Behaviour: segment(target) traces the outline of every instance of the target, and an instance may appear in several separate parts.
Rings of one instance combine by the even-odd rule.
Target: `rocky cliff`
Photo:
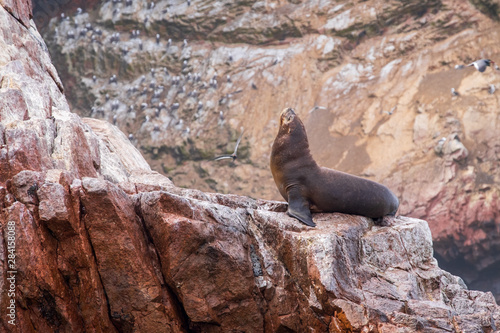
[[[498,92],[500,77],[492,68],[481,74],[470,67],[458,70],[454,67],[485,57],[500,60],[500,45],[498,4],[494,1],[431,0],[425,1],[214,1],[187,1],[127,1],[87,2],[88,7],[78,14],[75,3],[47,8],[48,1],[35,1],[45,37],[62,78],[72,109],[79,114],[113,122],[129,137],[155,170],[169,177],[179,186],[276,200],[280,198],[268,170],[270,146],[276,132],[279,111],[286,106],[292,106],[305,122],[313,154],[321,165],[374,179],[388,185],[400,197],[402,214],[428,220],[433,234],[436,253],[445,265],[461,275],[473,286],[500,293],[498,248],[500,236],[499,143]],[[209,161],[216,155],[232,151],[243,126],[245,131],[237,164]],[[47,24],[49,13],[57,17]]]
[[[415,331],[490,332],[500,328],[500,310],[491,293],[468,290],[461,279],[439,268],[433,256],[431,233],[426,221],[403,217],[395,218],[389,227],[376,227],[370,219],[340,214],[315,214],[318,228],[308,228],[286,215],[285,203],[178,188],[167,178],[151,170],[139,152],[115,126],[101,120],[81,118],[70,112],[58,75],[50,61],[46,46],[30,19],[29,2],[12,2],[0,5],[0,166],[0,223],[3,235],[0,239],[0,324],[2,332],[225,332],[236,331],[259,332],[411,332]]]

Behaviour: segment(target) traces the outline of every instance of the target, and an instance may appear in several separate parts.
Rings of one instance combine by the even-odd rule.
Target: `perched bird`
[[[446,137],[442,137],[438,142],[436,146],[434,148],[434,152],[435,150],[436,154],[441,155],[443,152],[444,145],[447,139]]]
[[[496,89],[495,85],[491,84],[490,83],[488,91],[490,94],[494,94],[496,90]]]
[[[251,85],[252,89],[257,90],[258,89],[256,85],[254,84],[256,83],[252,83]]]
[[[466,66],[468,67],[473,66],[480,72],[484,72],[486,69],[486,67],[494,65],[495,67],[495,69],[499,70],[499,68],[495,63],[495,62],[489,59],[482,59],[475,61],[468,65]]]
[[[236,145],[234,151],[231,155],[223,155],[215,158],[214,161],[225,159],[232,159],[233,161],[234,162],[237,158],[237,153],[238,147],[241,141],[244,131],[243,129],[242,132],[236,143]]]
[[[460,94],[454,89],[456,88],[451,88],[451,92],[452,96],[457,96]]]
[[[455,65],[455,69],[458,70],[465,68],[465,66],[461,64],[459,65]]]
[[[219,114],[218,125],[221,126],[224,124],[224,120],[225,120],[224,118],[223,111],[220,111]]]

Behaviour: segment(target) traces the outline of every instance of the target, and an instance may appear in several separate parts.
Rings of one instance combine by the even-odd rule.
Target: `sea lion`
[[[306,131],[302,122],[292,108],[286,108],[281,112],[279,131],[272,147],[270,165],[274,180],[280,193],[289,204],[287,213],[309,226],[316,226],[312,219],[311,210],[315,212],[336,212],[363,216],[376,219],[389,215],[394,216],[399,206],[399,200],[387,187],[376,182],[334,170],[318,166],[310,152]]]

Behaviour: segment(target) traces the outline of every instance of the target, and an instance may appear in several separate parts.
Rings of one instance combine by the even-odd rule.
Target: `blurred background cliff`
[[[442,267],[464,278],[470,289],[491,290],[500,301],[500,119],[499,104],[500,72],[491,67],[481,74],[472,67],[461,67],[477,59],[486,58],[500,61],[500,2],[491,0],[361,1],[211,1],[189,0],[163,1],[116,0],[108,1],[33,1],[34,17],[38,28],[42,33],[61,79],[72,111],[82,116],[108,120],[126,134],[155,170],[166,175],[178,186],[214,192],[239,194],[257,198],[282,200],[275,186],[268,166],[272,143],[277,131],[280,111],[285,107],[293,107],[305,123],[313,156],[320,165],[372,179],[389,186],[401,200],[400,214],[427,220],[432,232],[436,257]],[[244,128],[237,161],[211,161],[215,156],[231,152]]]

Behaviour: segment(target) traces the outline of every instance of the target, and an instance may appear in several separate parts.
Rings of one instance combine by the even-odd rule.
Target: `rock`
[[[30,20],[32,17],[32,4],[30,0],[0,0],[0,6],[4,7],[9,13],[23,24],[26,28],[30,28]]]
[[[365,175],[390,187],[401,199],[401,214],[429,221],[437,253],[443,264],[463,276],[469,284],[488,290],[500,289],[500,281],[492,273],[500,263],[496,252],[499,224],[500,147],[498,143],[498,103],[494,95],[487,93],[490,85],[499,86],[500,80],[491,67],[483,73],[471,71],[463,66],[473,60],[464,58],[464,54],[486,54],[494,58],[500,40],[498,20],[477,1],[451,5],[438,1],[380,3],[370,0],[348,6],[334,2],[313,3],[309,1],[239,2],[224,0],[214,6],[156,1],[154,7],[139,3],[86,1],[84,14],[73,16],[81,1],[72,1],[55,7],[51,12],[46,0],[37,0],[35,16],[61,75],[72,110],[80,115],[116,121],[118,128],[134,138],[133,143],[155,171],[167,176],[179,187],[195,188],[207,192],[234,193],[273,200],[281,199],[268,171],[269,151],[277,130],[277,115],[286,105],[295,108],[305,122],[312,153],[320,165],[359,175]],[[130,172],[108,147],[90,144],[96,175],[89,165],[81,166],[90,178],[102,174],[119,185],[128,193],[171,187],[144,179],[138,189],[129,180]],[[242,125],[246,131],[240,145],[236,164],[209,161],[234,146]],[[12,76],[24,77],[25,68],[14,60],[5,71],[2,87],[8,86]],[[30,116],[50,103],[44,90],[39,107],[32,107],[36,101],[23,97]],[[80,36],[74,25],[88,22],[95,29]],[[115,163],[104,163],[110,168],[101,170],[99,154]],[[56,84],[47,86],[62,89],[57,74],[50,70]],[[474,174],[463,195],[462,180]],[[53,111],[68,108],[55,100]],[[33,54],[34,44],[25,43],[28,54]],[[461,93],[458,99],[450,95],[451,88]],[[60,11],[66,12],[68,20],[60,20]],[[0,160],[9,153],[0,147]],[[448,139],[443,145],[435,142],[443,137]],[[478,214],[478,204],[484,204],[483,212]],[[18,94],[11,99],[23,104]],[[19,165],[11,177],[26,166]],[[144,59],[154,59],[154,68]],[[121,105],[113,111],[114,99]],[[9,43],[19,46],[19,42],[13,39]],[[71,30],[75,38],[66,38]]]

